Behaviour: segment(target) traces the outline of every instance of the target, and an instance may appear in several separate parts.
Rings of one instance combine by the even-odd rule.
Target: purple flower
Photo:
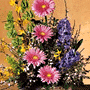
[[[70,51],[63,55],[65,56],[62,58],[61,59],[61,63],[60,61],[55,65],[57,66],[58,65],[60,71],[60,68],[64,67],[69,68],[76,62],[79,61],[80,57],[80,53],[79,52],[75,52],[75,49],[70,49],[72,50],[68,50]]]
[[[63,45],[64,47],[64,49],[68,49],[70,46],[71,33],[70,30],[71,32],[71,27],[69,22],[66,18],[61,20],[60,21],[57,27],[58,31],[58,36],[59,42],[57,42],[58,47],[59,46]]]

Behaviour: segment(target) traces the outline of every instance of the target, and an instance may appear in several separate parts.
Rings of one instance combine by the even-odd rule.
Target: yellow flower
[[[23,21],[23,25],[27,24],[28,23],[30,22],[26,19]]]
[[[20,21],[20,18],[16,18],[18,19],[13,23],[16,24],[18,27],[18,21]]]
[[[25,34],[27,34],[23,31],[25,30],[19,30],[20,34],[20,35]]]
[[[26,49],[30,49],[32,47],[28,46],[27,47]]]
[[[23,47],[26,45],[22,44],[22,48]]]
[[[21,39],[24,40],[23,36]]]
[[[2,80],[3,81],[7,80],[10,76],[13,76],[13,73],[9,71],[11,71],[12,70],[11,67],[8,67],[3,70],[5,71],[1,71],[0,69],[0,82]],[[10,69],[11,70],[9,70],[9,69]]]
[[[24,67],[22,67],[23,72],[24,71]]]
[[[4,69],[4,75],[8,77],[11,76],[13,76],[13,72],[12,67],[8,67]]]
[[[5,39],[6,38],[2,38],[3,42]]]
[[[15,0],[10,0],[9,4],[12,6],[15,6]]]
[[[18,72],[18,75],[20,75],[20,72]]]
[[[8,69],[12,69],[12,67],[8,67]]]
[[[7,44],[6,46],[4,42],[2,42],[2,45],[4,49],[9,49],[8,46]]]
[[[21,52],[25,52],[26,51],[24,47],[24,44],[22,44],[21,48]]]
[[[14,58],[14,55],[12,55],[12,58]]]
[[[54,56],[55,58],[59,56],[59,55],[54,54]]]
[[[61,60],[60,56],[58,57],[59,61]]]
[[[4,62],[8,63],[7,59],[5,57]]]
[[[58,59],[60,60],[61,58],[60,57],[61,51],[59,51],[58,48],[56,54],[54,54],[55,60]]]
[[[16,11],[19,13],[21,9],[21,6],[16,6],[15,12]]]
[[[9,76],[9,72],[8,71],[4,71],[4,74],[7,76]]]
[[[21,52],[25,52],[26,51],[22,46],[21,51]]]
[[[60,52],[57,48],[57,52],[55,53],[60,54],[61,54],[61,50]]]
[[[6,41],[5,40],[5,38],[2,38],[2,41]],[[5,44],[6,43],[2,42],[3,47]]]
[[[0,48],[0,52],[4,52],[4,49],[1,45]]]

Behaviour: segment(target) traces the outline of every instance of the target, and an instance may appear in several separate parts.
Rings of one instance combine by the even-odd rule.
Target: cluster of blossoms
[[[61,63],[60,61],[56,64],[60,66],[58,67],[60,68],[64,67],[69,68],[76,62],[80,60],[80,53],[79,52],[75,52],[75,49],[70,49],[72,50],[68,50],[70,51],[63,55],[65,56],[62,58],[61,59]],[[61,69],[59,69],[59,70],[60,70]]]
[[[37,66],[40,66],[41,63],[45,64],[45,61],[43,60],[47,59],[46,56],[43,51],[40,51],[38,47],[35,51],[35,48],[31,48],[33,49],[28,49],[30,50],[25,52],[26,55],[24,57],[25,60],[27,60],[29,65],[33,64],[34,68]],[[40,67],[39,73],[41,74],[37,76],[40,77],[41,77],[41,78],[44,83],[46,81],[49,85],[51,81],[53,83],[57,82],[60,77],[59,71],[56,70],[56,68],[53,68],[47,65],[48,66],[45,66],[41,68]]]
[[[10,67],[5,68],[4,70],[0,70],[0,82],[6,80],[11,76],[13,75],[12,68]]]
[[[10,18],[9,15],[7,21],[8,21],[10,25],[11,22],[11,30],[14,30],[14,24],[16,24],[20,27],[19,32],[19,34],[15,33],[16,37],[13,34],[12,37],[14,38],[12,42],[12,43],[14,47],[12,48],[9,44],[5,43],[2,43],[1,46],[5,46],[3,48],[7,47],[6,46],[5,44],[7,44],[9,48],[9,49],[14,55],[15,58],[19,59],[19,62],[15,61],[15,59],[10,57],[10,55],[6,54],[8,61],[14,69],[15,73],[11,72],[10,76],[6,71],[6,74],[8,74],[8,77],[13,75],[14,73],[16,76],[20,76],[17,78],[18,86],[19,84],[22,89],[27,88],[24,90],[35,90],[31,88],[33,87],[36,89],[34,86],[36,84],[37,87],[37,83],[41,85],[48,85],[59,84],[59,83],[64,81],[61,81],[65,79],[68,77],[64,77],[64,74],[69,74],[67,69],[69,69],[73,66],[74,68],[74,63],[81,60],[81,55],[77,50],[80,45],[81,45],[81,42],[77,43],[79,44],[78,46],[76,42],[73,46],[77,45],[77,48],[76,50],[75,47],[72,48],[73,45],[71,41],[72,36],[71,31],[72,31],[70,23],[67,17],[63,19],[61,19],[58,23],[58,19],[55,19],[52,14],[51,16],[50,19],[47,19],[47,15],[48,15],[52,12],[53,14],[53,12],[55,8],[55,4],[53,0],[34,0],[33,4],[32,5],[32,10],[34,10],[36,15],[40,17],[45,17],[45,20],[40,20],[30,19],[33,17],[33,13],[31,12],[26,11],[25,13],[24,12],[27,7],[28,9],[28,0],[22,0],[21,5],[19,8],[18,5],[17,5],[20,0],[11,0],[9,5],[16,6],[16,11],[19,17],[17,19],[14,23],[9,20],[13,19],[13,18],[11,13],[8,14],[12,16]],[[61,69],[62,71],[64,66],[66,68],[64,73],[63,75],[61,71]],[[6,23],[7,30],[9,30],[10,29],[8,23]],[[25,24],[29,24],[27,26],[27,31],[25,30],[23,26],[27,25]],[[3,51],[1,47],[0,49],[0,52]],[[46,20],[50,20],[50,23],[46,22],[48,21]],[[53,23],[52,25],[52,21],[56,23],[55,24]],[[22,16],[21,13],[21,12],[24,13]],[[33,20],[35,21],[33,25]],[[72,74],[72,75],[74,74],[70,71]],[[64,83],[65,84],[66,80]],[[26,4],[26,8],[25,6]],[[56,51],[57,49],[57,53]],[[1,70],[0,72],[1,74]]]
[[[58,37],[59,41],[57,44],[58,46],[62,46],[63,44],[65,50],[66,49],[70,48],[70,46],[71,33],[70,30],[71,32],[71,27],[69,22],[66,18],[61,20],[60,21],[57,27],[58,31],[58,35],[59,33]]]

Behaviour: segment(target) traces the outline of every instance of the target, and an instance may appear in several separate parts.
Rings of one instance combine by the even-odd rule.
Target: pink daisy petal
[[[28,64],[33,64],[34,68],[37,66],[38,66],[42,63],[45,64],[44,60],[48,59],[46,57],[46,56],[42,50],[41,52],[39,48],[35,49],[36,48],[30,48],[32,49],[28,49],[30,50],[25,52],[26,53],[23,58],[24,59],[28,61]]]
[[[53,83],[57,83],[57,82],[60,78],[60,76],[59,71],[56,71],[56,68],[51,68],[53,67],[46,65],[48,66],[41,67],[38,72],[41,73],[36,76],[39,77],[40,77],[42,81],[43,82],[47,82],[48,84]]]
[[[36,11],[34,13],[40,17],[41,15],[43,17],[50,14],[55,8],[54,9],[55,4],[53,0],[34,0],[33,4],[32,5],[32,10]]]
[[[40,42],[42,42],[43,44],[44,40],[47,41],[49,37],[50,40],[51,36],[53,36],[53,33],[51,28],[43,25],[37,25],[37,27],[36,25],[34,29],[35,33],[33,33],[36,37],[37,35],[36,40],[39,40],[40,38]]]

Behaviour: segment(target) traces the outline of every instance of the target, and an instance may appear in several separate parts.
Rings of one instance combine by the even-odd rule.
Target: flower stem
[[[67,5],[66,0],[64,0],[65,6],[66,15],[65,13],[66,19],[67,17],[67,13],[68,13],[67,9]]]

